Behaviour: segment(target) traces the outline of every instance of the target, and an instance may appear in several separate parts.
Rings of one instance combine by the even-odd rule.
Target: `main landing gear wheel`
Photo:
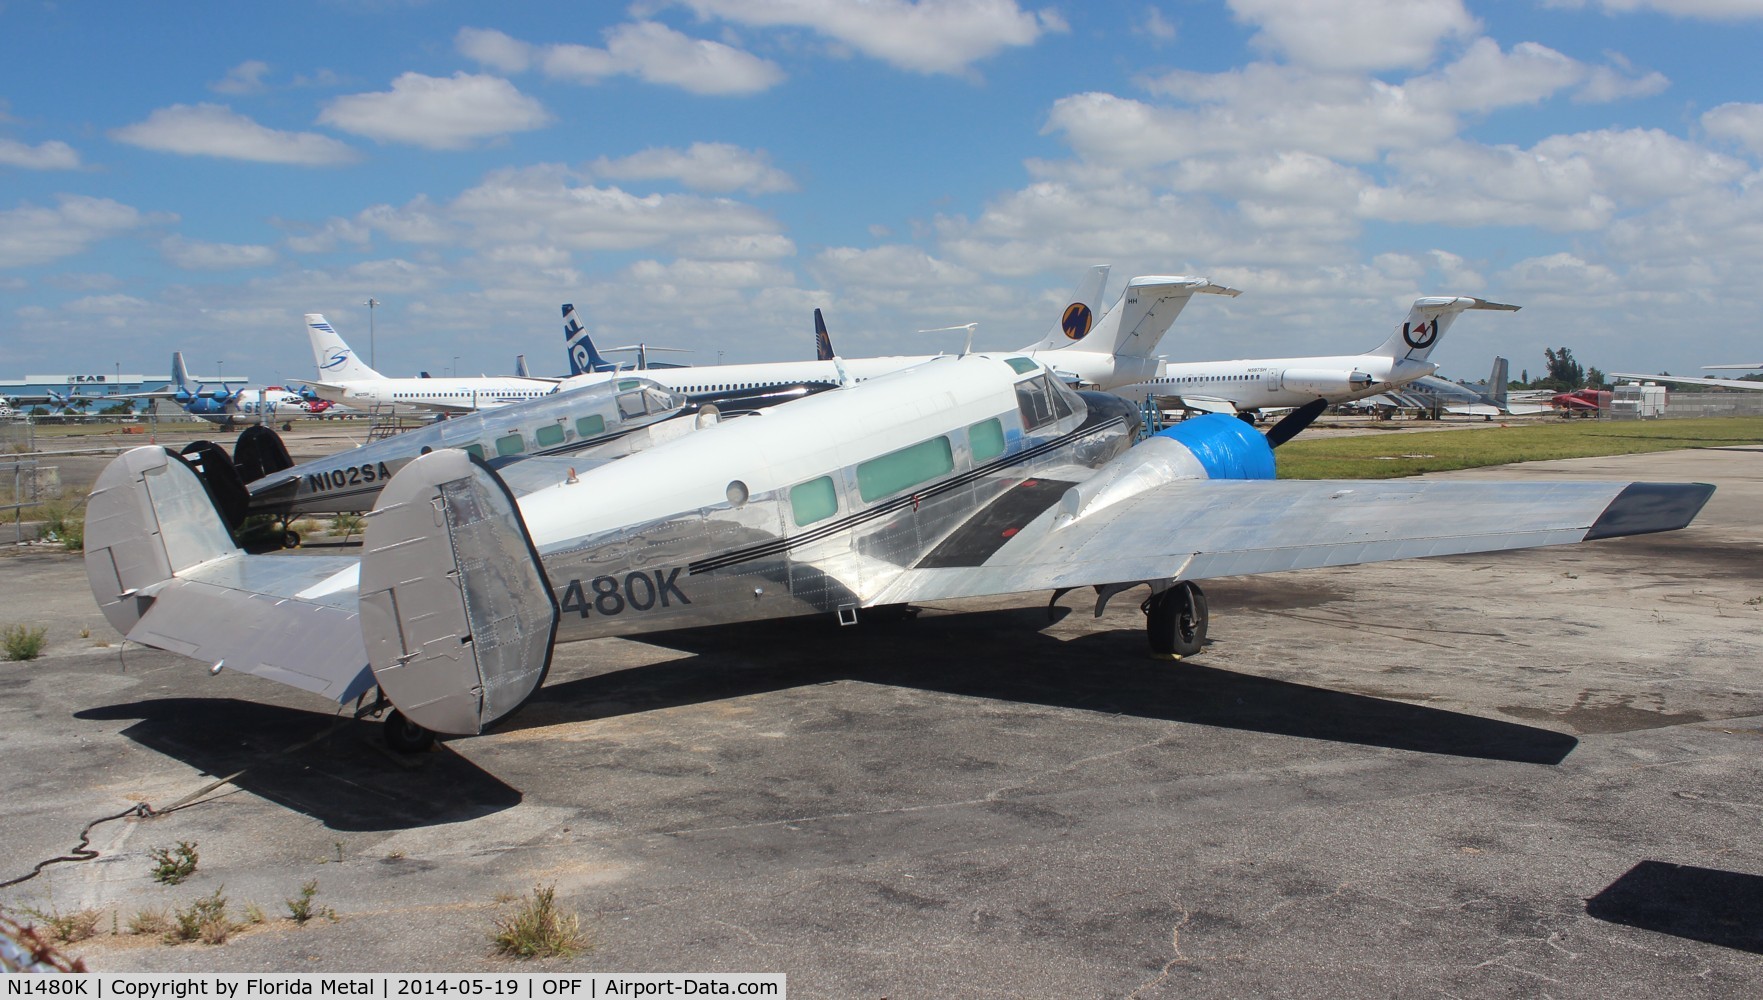
[[[382,724],[382,733],[385,741],[392,750],[402,753],[419,753],[427,750],[435,743],[435,733],[412,722],[398,710],[393,709],[386,716]]]
[[[1153,655],[1158,658],[1176,660],[1198,653],[1205,644],[1209,615],[1207,601],[1203,591],[1194,583],[1182,582],[1147,599],[1141,607],[1147,617],[1147,636]]]

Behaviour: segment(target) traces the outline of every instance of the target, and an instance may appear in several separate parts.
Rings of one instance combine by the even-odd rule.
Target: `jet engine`
[[[1374,380],[1369,374],[1356,370],[1320,369],[1307,369],[1293,368],[1283,370],[1280,374],[1280,384],[1285,390],[1324,396],[1331,396],[1361,391],[1369,388]]]

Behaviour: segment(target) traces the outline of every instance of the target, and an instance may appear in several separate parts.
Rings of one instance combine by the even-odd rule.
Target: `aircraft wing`
[[[1621,378],[1644,382],[1666,382],[1757,391],[1763,391],[1763,381],[1713,378],[1672,376],[1666,375],[1644,375],[1624,373],[1610,373],[1609,377],[1613,379]]]
[[[959,530],[869,603],[875,605],[1142,581],[1189,580],[1420,557],[1522,548],[1676,529],[1688,524],[1714,490],[1706,484],[1596,483],[1506,483],[1410,480],[1373,481],[1185,480],[1168,481],[1103,507],[1081,487],[1071,489],[1014,533],[978,516],[969,525],[988,524],[984,531]],[[1001,509],[1027,482],[992,505]]]
[[[1236,405],[1230,400],[1218,397],[1188,394],[1176,394],[1170,395],[1156,394],[1155,397],[1159,404],[1168,403],[1176,407],[1201,412],[1218,413],[1233,417],[1238,411]]]

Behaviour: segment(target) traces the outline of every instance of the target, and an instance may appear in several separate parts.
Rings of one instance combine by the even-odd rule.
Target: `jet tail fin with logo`
[[[617,371],[619,366],[600,355],[585,329],[579,322],[573,304],[562,304],[562,313],[570,375],[575,376],[584,374]]]
[[[1464,311],[1474,309],[1483,310],[1516,311],[1521,307],[1470,297],[1433,296],[1416,299],[1405,319],[1372,355],[1416,362],[1425,361],[1445,332]]]
[[[318,372],[318,380],[324,382],[341,382],[384,378],[381,374],[359,359],[322,314],[305,314],[305,321]]]
[[[830,336],[826,326],[820,308],[815,308],[814,313],[815,337],[817,360],[823,361],[834,360],[836,355],[830,340]]]
[[[1110,265],[1100,264],[1089,267],[1073,291],[1069,304],[1065,306],[1059,319],[1040,342],[1023,349],[1028,352],[1060,349],[1082,341],[1091,331],[1100,315],[1101,301]]]
[[[1239,290],[1214,283],[1203,277],[1175,276],[1138,276],[1129,280],[1118,301],[1108,312],[1087,339],[1062,347],[1066,351],[1095,352],[1130,358],[1149,358],[1171,325],[1196,293],[1219,294],[1232,297],[1241,294]]]

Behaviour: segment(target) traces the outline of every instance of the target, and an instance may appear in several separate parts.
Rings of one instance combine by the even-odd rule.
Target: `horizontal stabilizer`
[[[302,557],[246,556],[233,543],[200,478],[183,460],[158,447],[141,447],[120,455],[100,474],[87,507],[85,565],[94,596],[110,623],[130,640],[345,701],[365,691],[372,683],[352,608],[353,588],[339,593],[334,601],[299,596],[309,591],[325,592],[325,580],[350,570],[355,560],[344,557]]]

